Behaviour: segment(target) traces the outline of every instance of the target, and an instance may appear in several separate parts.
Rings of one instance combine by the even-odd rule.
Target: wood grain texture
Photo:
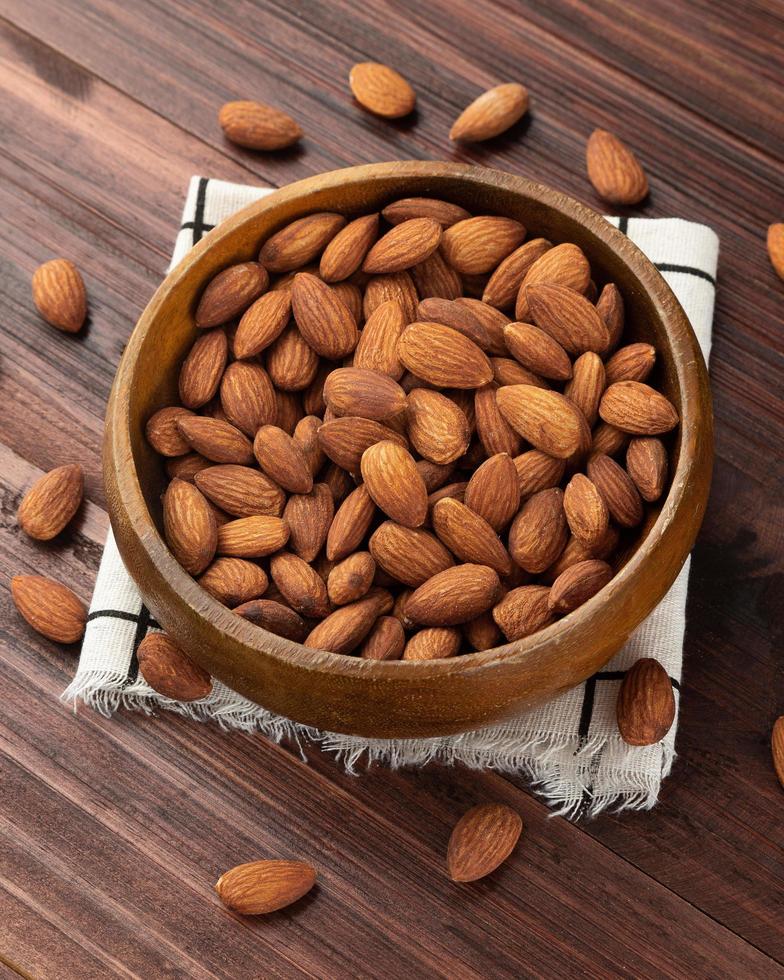
[[[784,293],[764,254],[765,228],[782,217],[784,116],[781,6],[762,0],[739,7],[723,0],[643,2],[381,2],[199,2],[5,0],[0,17],[0,206],[7,223],[0,247],[4,302],[0,359],[0,678],[3,693],[0,816],[0,962],[2,969],[45,978],[119,975],[268,976],[781,976],[784,958],[781,793],[769,762],[769,729],[784,707],[781,458]],[[574,826],[552,819],[519,779],[442,769],[345,777],[330,758],[310,751],[306,768],[295,750],[171,717],[74,715],[56,699],[74,672],[75,652],[36,638],[14,614],[6,584],[12,573],[34,571],[61,577],[88,598],[106,526],[98,456],[106,396],[130,328],[164,274],[190,174],[280,184],[336,167],[389,159],[440,158],[480,162],[552,184],[597,207],[583,169],[584,140],[596,125],[613,129],[632,146],[648,170],[652,197],[635,215],[685,217],[712,224],[722,240],[712,362],[718,454],[708,515],[693,558],[676,766],[656,809]],[[309,899],[265,922],[240,920],[215,905],[211,884],[230,864],[265,856],[311,858],[324,879]],[[493,879],[457,890],[441,874],[450,827],[469,805],[496,799],[520,809],[527,829],[519,850]],[[49,545],[24,540],[13,519],[21,494],[40,472],[70,461],[85,466],[87,500],[73,528]],[[247,152],[225,143],[215,116],[223,100],[264,97],[293,114],[306,131],[302,147],[273,157]],[[82,268],[91,300],[85,334],[70,339],[48,329],[32,309],[29,281],[36,264],[59,253]],[[451,148],[446,134],[457,113],[486,86],[519,78],[531,91],[531,115],[505,136],[473,148]],[[390,62],[412,82],[420,98],[415,117],[390,125],[353,105],[345,80],[351,63],[372,59]]]

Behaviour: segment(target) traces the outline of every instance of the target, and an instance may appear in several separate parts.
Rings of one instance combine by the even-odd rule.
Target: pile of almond
[[[194,312],[198,336],[180,369],[180,405],[162,408],[149,419],[146,437],[164,457],[170,479],[163,501],[165,537],[178,560],[213,596],[264,629],[315,648],[376,659],[436,659],[489,648],[530,635],[587,601],[612,578],[625,533],[641,525],[647,505],[662,496],[667,480],[667,450],[660,438],[678,425],[678,414],[667,398],[646,383],[657,357],[649,343],[623,344],[624,302],[615,284],[595,285],[589,263],[579,246],[530,237],[519,221],[496,215],[472,215],[448,201],[422,198],[393,201],[381,213],[349,218],[335,213],[315,213],[285,226],[262,243],[257,261],[227,267],[207,285]]]

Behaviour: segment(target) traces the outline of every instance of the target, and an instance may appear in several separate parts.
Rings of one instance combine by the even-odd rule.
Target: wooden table
[[[771,770],[768,743],[772,722],[784,711],[782,563],[783,286],[767,263],[764,240],[767,223],[784,218],[784,9],[779,2],[719,0],[475,1],[384,3],[182,0],[3,0],[0,62],[2,315],[0,319],[1,650],[0,961],[24,976],[64,978],[115,975],[257,977],[784,976],[784,795]],[[722,236],[712,368],[718,453],[712,499],[692,568],[678,760],[655,810],[574,824],[553,818],[520,779],[439,768],[348,777],[327,757],[295,747],[163,716],[74,714],[57,699],[75,670],[76,654],[36,637],[13,611],[7,581],[16,572],[52,573],[89,598],[107,528],[100,474],[101,419],[115,368],[134,321],[164,274],[190,174],[275,185],[349,164],[411,157],[471,160],[545,181],[599,207],[584,172],[585,137],[598,125],[629,139],[647,168],[653,192],[640,214],[709,222]],[[502,871],[473,887],[455,887],[443,874],[443,854],[451,827],[467,806],[492,798],[518,808],[526,825],[524,842]],[[211,885],[223,869],[261,855],[312,859],[321,876],[313,894],[293,909],[258,921],[234,917],[217,904]],[[22,492],[41,471],[76,460],[86,469],[88,504],[64,542],[37,545],[20,534],[14,516]],[[486,86],[519,78],[531,89],[531,117],[514,135],[474,149],[453,149],[445,136],[456,113]],[[259,97],[293,112],[307,133],[300,149],[265,157],[225,143],[215,117],[225,99]],[[84,336],[63,336],[44,325],[30,303],[30,277],[37,264],[59,253],[75,260],[87,280],[92,315]],[[420,96],[417,118],[390,126],[353,105],[346,84],[351,64],[368,59],[390,61],[410,79]]]

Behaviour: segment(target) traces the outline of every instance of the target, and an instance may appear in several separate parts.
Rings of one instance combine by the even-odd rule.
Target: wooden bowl
[[[712,461],[712,414],[706,369],[696,338],[679,303],[656,269],[626,237],[587,207],[552,189],[502,172],[445,162],[397,162],[348,168],[297,182],[252,204],[208,234],[166,278],[137,323],[121,362],[108,406],[105,437],[104,472],[111,521],[123,560],[155,617],[193,659],[232,688],[266,708],[301,723],[326,730],[370,737],[421,737],[463,732],[502,720],[574,686],[602,667],[665,595],[691,549],[707,505]],[[574,612],[531,637],[491,650],[432,662],[378,662],[309,649],[259,629],[213,599],[176,562],[162,538],[160,496],[166,482],[162,463],[144,439],[145,422],[158,408],[177,402],[178,368],[196,335],[192,314],[203,287],[228,264],[255,258],[262,240],[293,219],[322,209],[357,214],[378,210],[396,198],[424,195],[448,199],[476,214],[494,213],[522,220],[531,235],[577,243],[587,254],[598,283],[613,281],[620,287],[627,309],[627,336],[653,343],[659,353],[656,382],[680,411],[681,423],[671,445],[671,485],[665,500],[650,515],[626,564],[600,593]]]

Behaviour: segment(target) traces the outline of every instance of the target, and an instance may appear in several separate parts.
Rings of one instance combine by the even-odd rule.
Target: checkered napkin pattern
[[[136,649],[148,631],[159,629],[124,567],[110,531],[99,571],[77,674],[63,698],[82,701],[107,715],[122,707],[149,712],[160,708],[279,739],[289,737],[318,744],[323,750],[335,753],[351,772],[373,761],[394,766],[423,765],[430,761],[525,774],[554,810],[568,816],[594,815],[606,808],[650,808],[656,801],[662,779],[669,773],[675,754],[676,723],[661,743],[644,747],[629,747],[619,736],[615,718],[615,700],[625,672],[639,657],[654,657],[664,665],[679,701],[689,564],[688,560],[668,594],[606,668],[578,687],[503,724],[455,736],[412,740],[373,740],[308,729],[269,712],[216,681],[210,696],[196,703],[177,703],[154,692],[139,675]],[[610,218],[658,267],[686,310],[707,360],[710,349],[719,239],[710,228],[678,219]],[[175,265],[198,240],[220,222],[271,190],[194,177],[191,182],[172,261]]]

